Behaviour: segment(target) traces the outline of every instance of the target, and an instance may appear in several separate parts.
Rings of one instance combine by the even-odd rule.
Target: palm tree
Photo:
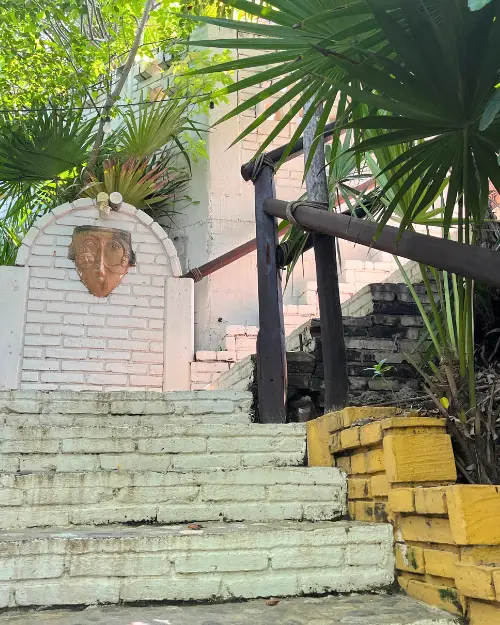
[[[467,0],[332,0],[327,4],[319,0],[270,0],[263,6],[255,0],[223,0],[261,19],[257,24],[200,18],[196,19],[258,36],[199,44],[241,48],[262,52],[203,71],[253,69],[252,74],[224,90],[228,93],[266,82],[271,85],[237,106],[221,122],[275,95],[277,100],[235,139],[241,140],[266,120],[270,113],[288,106],[289,110],[259,148],[261,153],[307,102],[313,101],[291,140],[290,147],[298,140],[318,104],[324,111],[316,132],[320,135],[340,96],[349,102],[338,122],[337,131],[353,130],[353,140],[348,152],[373,163],[380,186],[378,215],[379,231],[391,220],[398,219],[402,230],[438,217],[444,236],[449,236],[451,226],[456,224],[459,241],[476,245],[488,214],[489,182],[500,191],[500,166],[497,160],[500,142],[500,94],[496,90],[500,65],[500,0],[469,0],[474,11],[469,10]],[[447,316],[454,315],[457,345],[456,399],[466,385],[465,410],[452,406],[465,424],[475,414],[476,435],[482,426],[476,412],[473,319],[474,286],[471,280],[454,277],[451,296],[443,294]],[[442,192],[445,200],[438,216],[432,204]]]

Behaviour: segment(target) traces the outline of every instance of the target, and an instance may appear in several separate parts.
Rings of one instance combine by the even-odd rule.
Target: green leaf
[[[472,11],[476,11],[481,9],[491,2],[493,0],[468,0],[468,6]]]
[[[479,130],[483,131],[487,129],[493,121],[497,115],[500,110],[500,89],[496,89],[486,106],[483,114],[480,121]]]

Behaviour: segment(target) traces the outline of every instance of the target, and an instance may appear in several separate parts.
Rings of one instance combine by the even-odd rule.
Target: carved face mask
[[[99,297],[106,297],[118,286],[130,266],[135,266],[135,256],[131,246],[131,236],[129,232],[116,229],[93,226],[77,226],[73,232],[72,242],[69,248],[68,258],[75,261],[76,268],[81,280],[91,293]]]

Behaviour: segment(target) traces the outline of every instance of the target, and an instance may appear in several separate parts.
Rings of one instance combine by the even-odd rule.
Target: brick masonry
[[[418,412],[405,414],[394,408],[365,408],[350,408],[329,414],[308,423],[308,457],[310,466],[337,466],[348,474],[348,515],[352,520],[392,522],[395,529],[395,561],[399,585],[412,597],[459,615],[467,615],[472,625],[497,625],[500,618],[500,531],[498,525],[500,510],[500,487],[487,485],[456,484],[457,475],[450,436],[446,431],[446,419]]]
[[[0,424],[17,427],[24,426],[59,426],[102,427],[125,426],[148,426],[210,424],[249,424],[251,420],[252,395],[248,392],[234,391],[183,391],[163,393],[143,391],[117,391],[110,393],[67,391],[8,391],[0,392]]]
[[[59,473],[49,472],[1,476],[0,525],[1,529],[31,527],[97,525],[116,523],[160,523],[164,524],[215,521],[247,521],[264,522],[286,520],[305,520],[314,521],[339,519],[346,511],[346,483],[344,474],[336,468],[274,467],[265,465],[265,460],[260,460],[257,467],[218,470],[213,466],[207,470],[199,465],[176,470],[150,466],[131,466],[126,464],[118,470],[100,471],[88,467],[83,473]]]
[[[419,393],[420,382],[413,366],[407,361],[407,355],[413,351],[422,332],[423,321],[407,287],[401,284],[374,284],[364,288],[342,307],[346,314],[343,318],[349,380],[351,405],[367,405],[399,402],[403,404]],[[312,319],[289,335],[286,339],[288,374],[288,419],[294,421],[313,418],[324,413],[324,388],[323,359],[320,321]],[[258,406],[255,359],[247,358],[221,374],[208,388],[250,390],[254,396],[254,409]],[[374,374],[373,366],[384,359],[389,369],[383,378]],[[425,304],[426,295],[418,284],[416,288]]]
[[[161,227],[143,212],[127,204],[103,217],[91,199],[83,199],[59,207],[39,219],[24,239],[15,264],[29,267],[30,277],[26,316],[21,382],[21,389],[76,389],[80,390],[163,389],[164,371],[165,278],[180,275],[180,267],[175,248]],[[80,280],[72,260],[67,257],[74,226],[97,225],[130,231],[138,266],[130,268],[118,287],[107,298],[99,298],[91,294]]]
[[[98,470],[154,470],[158,471],[266,466],[298,466],[304,464],[306,448],[305,441],[305,426],[301,424],[290,424],[283,426],[243,425],[239,423],[232,425],[203,424],[189,425],[161,425],[159,417],[157,426],[100,427],[64,426],[39,427],[30,425],[19,427],[0,425],[0,466],[3,470],[27,472],[47,470],[60,472]]]
[[[286,596],[311,593],[363,591],[389,585],[393,578],[392,535],[390,526],[337,523],[282,522],[273,524],[251,523],[234,525],[208,524],[199,531],[177,526],[157,528],[151,527],[123,528],[119,533],[112,528],[91,530],[72,530],[71,534],[54,531],[25,533],[3,532],[0,542],[3,565],[0,575],[0,607],[48,606],[145,601],[178,601]]]

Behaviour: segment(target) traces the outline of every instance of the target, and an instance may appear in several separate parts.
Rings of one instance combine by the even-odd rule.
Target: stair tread
[[[243,602],[203,603],[178,606],[153,604],[145,606],[93,606],[86,609],[84,619],[79,611],[61,610],[56,612],[10,613],[0,615],[0,625],[24,625],[28,622],[40,625],[76,625],[89,622],[95,625],[122,625],[126,623],[169,623],[171,618],[176,625],[203,625],[211,624],[266,625],[273,623],[286,623],[298,625],[302,623],[337,625],[348,623],[375,623],[387,625],[458,625],[458,618],[397,592],[389,594],[356,594],[347,596],[329,595],[322,597],[308,597],[288,598],[272,608],[272,616],[270,616],[270,608],[262,599]]]
[[[91,538],[97,539],[154,537],[220,535],[226,535],[248,533],[255,533],[259,534],[281,530],[300,532],[323,532],[329,529],[337,530],[343,528],[348,535],[347,542],[356,543],[360,536],[364,536],[364,542],[379,542],[392,540],[392,529],[390,525],[357,521],[336,520],[315,522],[307,521],[238,522],[207,522],[201,523],[201,529],[190,529],[187,524],[144,525],[132,526],[125,524],[112,524],[104,526],[75,526],[70,528],[62,527],[30,528],[19,530],[3,530],[0,536],[0,542],[14,542],[49,539],[84,540]]]

